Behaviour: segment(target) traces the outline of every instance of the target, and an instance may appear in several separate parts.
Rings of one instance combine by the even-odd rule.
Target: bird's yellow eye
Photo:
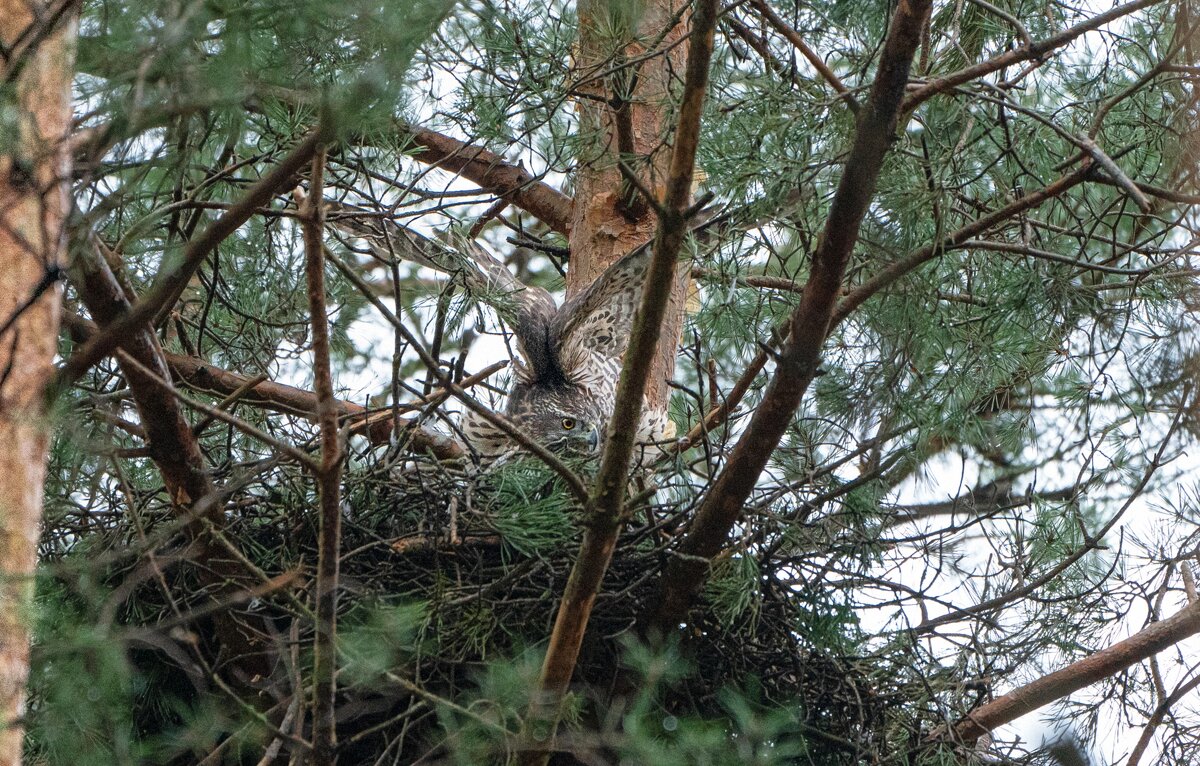
[[[571,418],[563,418],[561,422],[562,426],[564,430],[573,430],[577,424],[575,419]]]

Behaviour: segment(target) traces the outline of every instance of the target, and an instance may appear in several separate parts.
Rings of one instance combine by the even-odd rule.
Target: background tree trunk
[[[43,484],[49,431],[45,419],[43,390],[53,370],[60,302],[56,281],[64,250],[63,222],[68,206],[69,155],[64,142],[71,120],[69,89],[73,59],[74,19],[65,19],[58,6],[29,0],[0,0],[0,39],[8,55],[0,63],[0,73],[15,86],[0,96],[0,109],[9,114],[0,128],[0,445],[0,592],[0,766],[13,766],[21,761],[25,684],[28,674],[30,601],[40,524]]]

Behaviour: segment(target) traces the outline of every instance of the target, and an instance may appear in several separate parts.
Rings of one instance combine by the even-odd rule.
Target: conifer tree
[[[38,124],[45,150],[28,160],[24,127],[0,142],[0,271],[28,244],[41,260],[0,285],[0,428],[11,445],[0,486],[22,487],[19,514],[0,507],[5,547],[34,528],[47,400],[53,429],[33,607],[7,596],[0,620],[7,765],[23,726],[29,763],[629,763],[898,764],[1101,762],[1187,763],[1199,758],[1193,636],[1200,631],[1195,517],[1197,206],[1200,20],[1194,0],[1134,0],[1124,3],[589,0],[563,2],[98,0],[0,14],[0,125]],[[511,295],[469,272],[483,251],[524,285],[577,301],[611,268],[645,252],[612,414],[594,453],[555,452],[499,416],[529,339]],[[463,432],[468,410],[523,447],[492,466]],[[663,407],[672,421],[648,460],[635,442],[643,409]],[[29,591],[32,550],[4,558],[6,595]],[[34,633],[27,711],[19,712],[23,635]],[[1063,729],[1040,744],[1017,719],[1033,711]],[[70,250],[59,333],[58,250]],[[371,225],[399,236],[366,240]],[[77,19],[77,57],[65,54]],[[57,331],[57,371],[46,372]]]

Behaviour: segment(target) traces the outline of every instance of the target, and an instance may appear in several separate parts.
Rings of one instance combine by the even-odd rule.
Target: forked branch
[[[881,166],[894,135],[911,64],[930,8],[930,0],[902,0],[894,13],[869,99],[860,111],[853,144],[826,223],[799,306],[790,317],[788,337],[776,360],[776,371],[747,428],[700,507],[689,530],[663,575],[658,598],[642,619],[642,629],[650,635],[663,635],[684,619],[693,596],[705,579],[709,560],[720,551],[770,457],[778,445],[816,372],[820,361],[821,351],[859,229],[875,190]]]

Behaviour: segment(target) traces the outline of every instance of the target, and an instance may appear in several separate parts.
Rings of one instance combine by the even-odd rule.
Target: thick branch
[[[1085,687],[1109,677],[1168,648],[1200,631],[1200,602],[1194,602],[1167,620],[1152,624],[1133,636],[1053,673],[1012,691],[972,711],[967,718],[953,728],[954,737],[970,743],[984,734]]]
[[[539,181],[524,168],[507,162],[499,155],[486,149],[469,144],[431,130],[402,124],[401,130],[406,138],[421,151],[413,155],[415,159],[458,174],[533,215],[556,231],[565,234],[569,233],[572,215],[572,198],[543,182]]]
[[[175,399],[163,391],[162,387],[138,370],[122,366],[145,434],[150,456],[159,469],[172,500],[176,505],[186,508],[215,492],[203,458],[191,427]],[[128,313],[130,305],[123,288],[107,262],[95,249],[100,245],[94,241],[81,243],[74,256],[71,271],[71,281],[84,304],[101,329],[96,330],[94,326],[85,347],[94,339],[105,334],[104,328]],[[143,327],[123,338],[121,345],[142,367],[150,370],[162,379],[169,379],[164,353],[154,334]],[[205,515],[219,526],[223,515],[220,504],[211,504]]]
[[[901,0],[893,17],[869,100],[859,113],[854,142],[817,250],[801,302],[789,320],[789,335],[778,357],[775,375],[741,439],[701,505],[691,527],[664,573],[657,602],[643,618],[643,629],[661,635],[683,620],[691,600],[706,575],[709,559],[720,550],[771,455],[784,434],[819,366],[820,354],[851,252],[856,242],[860,226],[874,192],[883,159],[892,140],[909,71],[930,6],[929,0]]]
[[[247,574],[237,562],[218,552],[205,530],[204,519],[219,529],[223,525],[224,513],[220,503],[208,502],[215,490],[195,436],[177,401],[160,383],[168,378],[165,356],[153,332],[144,328],[131,333],[121,344],[126,355],[118,358],[138,412],[150,456],[161,474],[173,505],[181,516],[190,519],[195,508],[203,508],[202,519],[191,519],[188,533],[200,543],[195,554],[207,583],[216,586],[213,599],[220,600]],[[72,282],[88,310],[101,323],[114,322],[129,311],[129,302],[118,279],[92,242],[84,242],[75,255],[72,266]],[[268,674],[269,669],[261,648],[228,613],[217,615],[216,624],[221,643],[248,676]],[[104,332],[93,330],[94,336]]]

